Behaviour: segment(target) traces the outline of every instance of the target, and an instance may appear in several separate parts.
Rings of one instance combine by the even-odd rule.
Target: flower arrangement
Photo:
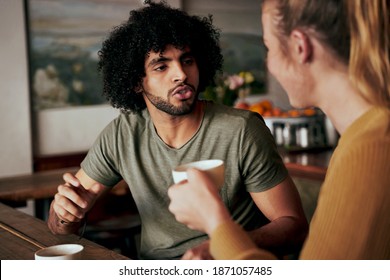
[[[231,75],[224,73],[216,78],[214,86],[210,86],[205,90],[203,98],[227,105],[232,106],[237,98],[244,98],[250,94],[252,89],[252,84],[254,83],[255,79],[254,75],[250,72],[246,71],[242,71],[237,74],[233,74]]]

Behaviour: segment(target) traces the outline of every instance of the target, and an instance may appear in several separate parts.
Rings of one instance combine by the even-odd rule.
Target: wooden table
[[[11,206],[19,206],[28,200],[31,199],[35,200],[35,215],[41,219],[46,220],[49,209],[50,203],[57,190],[59,184],[63,183],[62,175],[66,172],[74,173],[80,168],[72,168],[60,169],[51,171],[39,172],[30,175],[26,175],[15,177],[4,178],[0,179],[0,201]]]
[[[30,199],[37,199],[48,198],[53,197],[57,190],[59,184],[63,183],[62,175],[67,172],[76,172],[79,168],[68,168],[64,169],[60,169],[49,171],[40,172],[34,173],[30,175],[25,175],[14,177],[4,178],[0,179],[0,200],[7,200],[16,202],[23,201]]]
[[[45,222],[22,212],[0,203],[0,260],[34,260],[34,253],[42,247],[68,243],[76,243],[81,244],[85,247],[83,257],[83,259],[96,260],[126,260],[128,258],[83,238],[79,239],[78,235],[66,235],[68,236],[53,235],[48,228]]]

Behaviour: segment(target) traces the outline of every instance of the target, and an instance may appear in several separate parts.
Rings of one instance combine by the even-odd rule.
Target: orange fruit
[[[281,117],[289,117],[288,113],[286,112],[282,112],[280,116]]]
[[[278,117],[282,115],[282,110],[280,108],[276,107],[275,106],[272,110],[272,115],[276,117]]]
[[[256,113],[263,114],[264,112],[264,108],[258,103],[254,104],[249,107],[249,111],[250,110],[254,112],[258,112]]]
[[[299,117],[301,115],[299,111],[299,110],[292,109],[287,112],[290,117]]]
[[[307,116],[312,116],[316,114],[316,113],[315,109],[311,108],[307,108],[309,109],[304,109],[303,112],[304,115]]]
[[[264,117],[272,117],[273,115],[272,116],[272,111],[271,110],[268,110],[264,111],[265,112],[261,115]]]
[[[262,105],[265,110],[271,110],[273,106],[272,102],[268,100],[264,100],[262,101],[261,101],[258,103]]]

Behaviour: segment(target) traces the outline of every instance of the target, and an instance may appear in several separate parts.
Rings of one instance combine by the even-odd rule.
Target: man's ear
[[[299,30],[296,29],[291,32],[290,38],[292,43],[293,58],[294,56],[299,64],[303,64],[311,61],[313,53],[313,47],[309,36],[305,33]]]
[[[143,93],[143,89],[142,84],[138,84],[140,85],[137,85],[134,89],[135,92],[139,94],[142,94]]]

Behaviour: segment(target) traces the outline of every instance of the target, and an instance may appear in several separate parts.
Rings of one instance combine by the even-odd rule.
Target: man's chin
[[[176,116],[182,116],[187,115],[191,113],[192,113],[193,109],[193,107],[188,107],[182,108],[184,107],[177,108],[177,107],[169,113],[171,113],[171,115]]]
[[[171,114],[176,116],[180,116],[187,115],[193,112],[194,109],[196,104],[196,100],[184,100],[186,101],[181,102],[181,104],[172,108],[171,109]]]

